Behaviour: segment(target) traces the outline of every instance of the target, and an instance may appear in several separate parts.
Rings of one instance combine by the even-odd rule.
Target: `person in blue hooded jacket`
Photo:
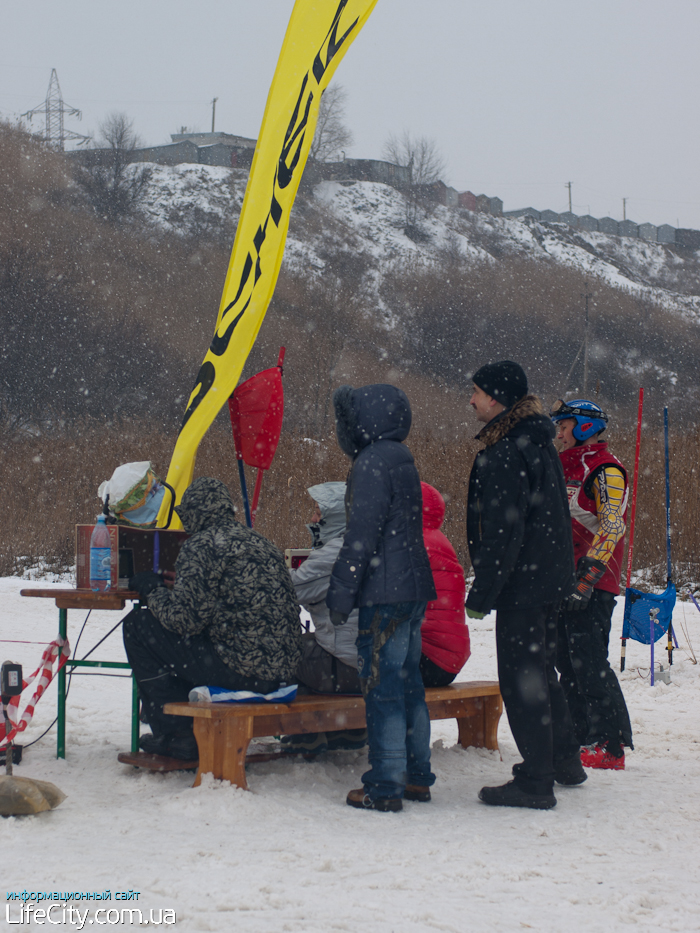
[[[421,624],[427,602],[437,598],[422,529],[422,497],[419,477],[410,451],[403,445],[411,426],[411,408],[405,392],[391,385],[374,384],[355,389],[342,385],[333,395],[339,447],[352,459],[346,490],[347,529],[332,574],[326,601],[333,624],[343,625],[354,608],[359,608],[357,647],[360,679],[366,706],[370,769],[362,776],[363,788],[349,792],[347,802],[349,806],[386,811],[402,810],[402,798],[428,802],[435,778],[430,769],[430,722],[420,670]]]

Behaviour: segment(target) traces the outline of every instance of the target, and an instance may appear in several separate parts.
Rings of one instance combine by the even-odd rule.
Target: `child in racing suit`
[[[625,765],[624,746],[632,747],[632,730],[626,704],[617,678],[608,661],[608,648],[612,614],[620,588],[628,492],[627,473],[623,466],[599,438],[607,423],[607,415],[595,404],[585,399],[560,404],[552,413],[563,449],[560,454],[568,491],[577,574],[577,584],[573,596],[563,603],[559,616],[557,666],[578,738],[582,745],[581,762],[585,767],[621,770]]]

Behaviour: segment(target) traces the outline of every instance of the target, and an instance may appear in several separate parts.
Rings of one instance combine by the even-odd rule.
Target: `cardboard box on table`
[[[149,570],[166,571],[174,571],[175,563],[181,547],[188,536],[184,531],[164,529],[140,529],[123,525],[107,525],[112,543],[111,589],[128,589],[128,579],[136,573]],[[76,529],[76,588],[81,589],[90,589],[90,541],[95,524],[77,524]]]

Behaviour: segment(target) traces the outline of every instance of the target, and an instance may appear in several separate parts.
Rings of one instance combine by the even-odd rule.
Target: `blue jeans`
[[[370,770],[362,776],[365,792],[373,799],[384,797],[402,798],[406,784],[430,786],[436,781],[430,769],[430,722],[420,670],[421,644],[421,624],[425,611],[426,602],[404,602],[360,608],[357,644],[360,679],[366,706]]]

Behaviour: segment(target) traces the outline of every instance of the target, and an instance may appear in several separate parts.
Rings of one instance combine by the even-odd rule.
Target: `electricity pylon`
[[[34,115],[45,115],[46,131],[42,138],[50,148],[60,151],[65,151],[65,141],[77,141],[79,145],[89,142],[91,138],[65,129],[64,120],[65,116],[82,118],[81,110],[66,105],[63,99],[57,75],[56,69],[52,69],[51,76],[46,98],[43,104],[21,115],[31,120]]]

